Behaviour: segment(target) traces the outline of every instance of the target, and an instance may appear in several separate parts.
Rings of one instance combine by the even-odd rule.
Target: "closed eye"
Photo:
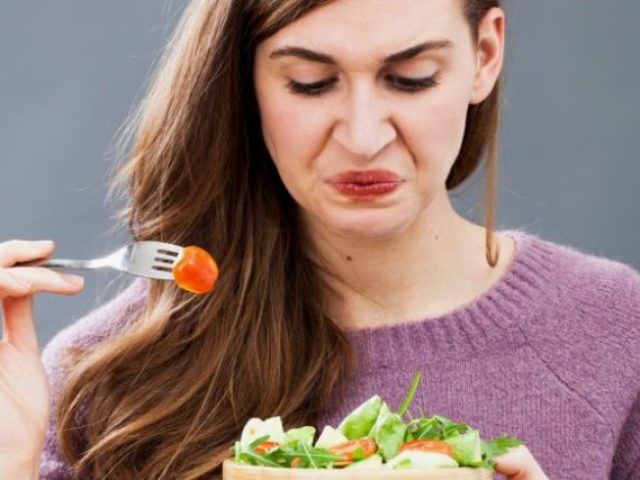
[[[430,77],[418,79],[390,76],[387,77],[391,85],[398,90],[407,93],[417,93],[428,88],[435,87],[438,83],[437,74]],[[290,80],[287,86],[292,93],[310,96],[319,96],[329,91],[338,80],[336,77],[312,83],[303,83]]]

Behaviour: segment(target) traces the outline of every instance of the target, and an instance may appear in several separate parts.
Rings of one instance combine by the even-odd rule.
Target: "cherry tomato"
[[[411,450],[415,451],[430,452],[442,453],[453,457],[453,448],[447,442],[439,440],[413,440],[404,443],[400,449],[401,452]]]
[[[331,453],[342,456],[342,458],[336,462],[336,465],[343,465],[354,461],[354,455],[357,449],[360,448],[365,459],[377,452],[377,445],[373,440],[363,439],[356,439],[335,446],[327,449]]]
[[[277,449],[280,445],[278,442],[265,440],[254,448],[254,451],[259,454],[264,454],[268,453],[272,450]]]
[[[206,293],[213,289],[218,277],[218,268],[214,260],[206,250],[196,246],[189,246],[184,248],[183,252],[178,258],[172,269],[173,276],[175,281],[178,286],[188,291],[199,294]]]

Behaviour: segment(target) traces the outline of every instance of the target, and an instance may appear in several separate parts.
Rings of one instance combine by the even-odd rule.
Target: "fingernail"
[[[35,242],[38,247],[47,248],[53,247],[54,243],[52,240],[41,240],[43,241],[39,241]]]
[[[67,274],[61,274],[61,276],[65,282],[66,282],[74,286],[79,286],[84,284],[84,278],[79,276]]]

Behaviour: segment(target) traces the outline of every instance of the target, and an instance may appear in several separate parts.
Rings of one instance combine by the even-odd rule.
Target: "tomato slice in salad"
[[[357,451],[359,448],[364,459],[376,453],[378,448],[376,444],[373,440],[365,439],[356,439],[331,447],[327,449],[329,452],[342,457],[340,460],[336,461],[336,465],[342,465],[353,462]]]
[[[205,250],[197,246],[186,246],[183,251],[172,268],[173,277],[178,286],[190,292],[199,294],[206,293],[213,289],[217,281],[219,272],[218,267],[212,256]]]
[[[258,445],[254,448],[254,451],[259,454],[266,454],[273,450],[277,449],[280,445],[278,442],[266,440]]]
[[[431,452],[442,453],[453,457],[453,448],[447,442],[440,440],[413,440],[404,443],[400,448],[400,452],[409,450],[414,451]]]

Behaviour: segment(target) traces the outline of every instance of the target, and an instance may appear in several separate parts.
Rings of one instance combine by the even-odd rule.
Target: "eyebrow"
[[[440,39],[438,40],[429,40],[388,56],[382,62],[382,66],[388,66],[412,58],[425,51],[435,50],[439,50],[453,47],[453,42],[446,39]],[[270,54],[269,58],[273,59],[277,59],[290,56],[300,58],[308,61],[331,65],[337,65],[338,63],[336,59],[327,54],[310,50],[306,48],[297,46],[285,46],[275,50]]]

